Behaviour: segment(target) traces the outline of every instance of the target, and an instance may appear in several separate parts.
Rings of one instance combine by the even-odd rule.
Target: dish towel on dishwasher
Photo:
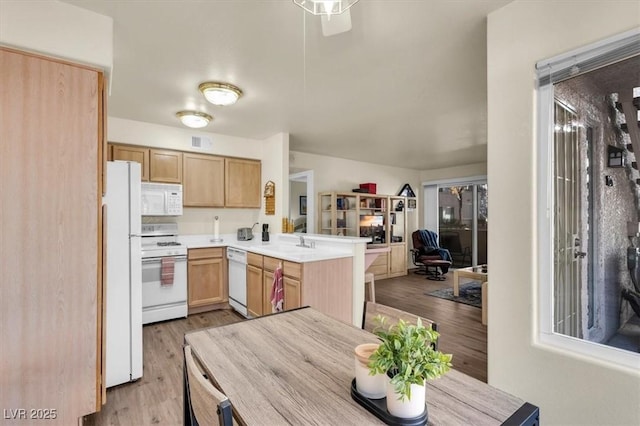
[[[161,285],[166,286],[173,285],[174,281],[175,258],[171,257],[162,257],[161,260]]]
[[[271,296],[272,312],[279,312],[283,311],[284,294],[283,283],[283,274],[282,267],[283,266],[279,265],[274,272],[274,276],[272,285]]]

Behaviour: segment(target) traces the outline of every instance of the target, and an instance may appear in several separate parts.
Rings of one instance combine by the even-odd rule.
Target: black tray
[[[353,399],[377,417],[388,425],[395,426],[422,426],[427,424],[428,418],[428,414],[426,406],[424,412],[419,416],[412,418],[402,418],[391,415],[387,410],[386,397],[379,399],[371,399],[364,396],[358,392],[356,385],[356,379],[354,378],[351,384],[351,395]]]

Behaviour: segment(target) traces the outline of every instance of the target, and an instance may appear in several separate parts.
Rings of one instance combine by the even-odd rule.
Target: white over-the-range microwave
[[[148,183],[143,182],[141,185],[141,216],[179,216],[183,214],[182,184],[170,184]]]

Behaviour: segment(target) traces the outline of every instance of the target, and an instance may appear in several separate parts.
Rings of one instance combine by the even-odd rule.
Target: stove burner
[[[158,242],[157,245],[162,247],[167,246],[179,246],[182,244],[178,242]]]

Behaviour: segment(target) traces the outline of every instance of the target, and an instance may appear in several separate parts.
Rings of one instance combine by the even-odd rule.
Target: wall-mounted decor
[[[415,199],[408,199],[407,202],[407,208],[408,210],[412,210],[416,209],[417,203]]]
[[[408,183],[406,183],[398,194],[398,196],[413,197],[415,197],[415,194],[411,187]]]
[[[265,185],[264,193],[265,201],[265,215],[275,215],[275,183],[272,181],[268,181]]]
[[[617,168],[624,167],[625,159],[624,153],[623,149],[610,145],[608,145],[607,154],[608,155],[607,162],[608,167]]]
[[[307,196],[300,196],[299,199],[299,214],[302,215],[307,215]]]

